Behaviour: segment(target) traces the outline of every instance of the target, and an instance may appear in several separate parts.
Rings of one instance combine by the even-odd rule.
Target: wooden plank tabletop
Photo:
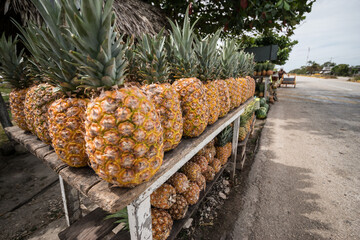
[[[199,137],[195,138],[183,139],[177,148],[166,153],[164,157],[163,163],[159,170],[150,181],[141,184],[134,188],[124,188],[114,187],[110,184],[100,179],[91,168],[87,167],[77,169],[68,166],[59,159],[53,149],[49,146],[44,145],[41,141],[31,134],[20,129],[16,126],[6,128],[5,131],[12,139],[18,142],[28,149],[33,154],[42,160],[57,173],[61,175],[66,182],[88,197],[101,208],[111,213],[117,212],[131,203],[139,203],[149,196],[156,189],[160,186],[189,160],[227,126],[242,114],[245,108],[254,98],[250,98],[243,104],[230,112],[225,116],[212,125],[208,126],[204,132]]]

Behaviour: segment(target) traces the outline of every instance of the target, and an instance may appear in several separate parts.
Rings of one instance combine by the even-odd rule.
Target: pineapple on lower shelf
[[[189,205],[193,205],[197,203],[199,199],[201,190],[198,185],[194,182],[190,182],[189,188],[188,189],[183,195],[186,199],[189,204]]]
[[[167,211],[162,209],[153,208],[151,209],[152,227],[152,236],[154,240],[166,240],[169,236],[172,229],[173,223],[171,216]]]
[[[245,127],[239,127],[239,141],[244,141],[247,135],[247,132]]]
[[[215,157],[220,160],[222,166],[223,165],[227,162],[228,159],[231,155],[232,142],[233,129],[231,126],[227,126],[217,137],[216,148],[216,155]]]
[[[215,173],[218,173],[221,169],[221,167],[222,165],[220,160],[216,158],[214,158],[213,162],[209,165],[214,169]]]
[[[175,188],[169,184],[165,183],[164,184],[154,191],[150,196],[150,201],[152,206],[157,208],[164,209],[169,209],[175,203],[177,194]]]
[[[203,173],[207,170],[208,162],[205,156],[195,156],[190,160],[193,162],[199,165],[201,170],[201,173]]]
[[[213,167],[209,165],[208,166],[206,172],[203,174],[206,180],[206,181],[210,181],[214,180],[216,172],[215,171]]]
[[[205,179],[204,175],[201,174],[199,178],[195,181],[198,186],[199,186],[200,190],[205,190],[206,188],[206,177]]]
[[[172,218],[172,219],[177,220],[183,219],[185,216],[187,212],[189,204],[188,203],[185,197],[181,195],[177,195],[176,197],[176,201],[168,211]]]
[[[197,164],[193,162],[189,161],[181,168],[181,170],[187,177],[190,181],[195,181],[200,177],[201,173],[201,167]]]
[[[184,173],[176,172],[173,176],[172,175],[168,181],[169,185],[170,183],[175,189],[177,194],[178,193],[182,193],[186,192],[186,191],[189,187],[190,182],[189,181],[187,177]]]

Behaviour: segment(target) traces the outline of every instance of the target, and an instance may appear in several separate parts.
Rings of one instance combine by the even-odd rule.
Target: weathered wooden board
[[[104,239],[104,237],[110,233],[112,229],[119,225],[115,223],[116,219],[111,219],[103,220],[109,214],[100,208],[98,208],[93,211],[73,224],[68,228],[58,234],[60,240],[76,240],[80,239],[93,240],[99,240]]]

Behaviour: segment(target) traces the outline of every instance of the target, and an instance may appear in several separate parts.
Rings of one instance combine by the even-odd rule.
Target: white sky
[[[299,25],[291,39],[295,39],[299,41],[293,48],[288,61],[283,67],[286,72],[296,68],[306,65],[308,50],[310,47],[309,60],[322,64],[330,59],[337,64],[360,65],[360,0],[318,0],[313,4],[312,11],[307,16],[305,20]]]

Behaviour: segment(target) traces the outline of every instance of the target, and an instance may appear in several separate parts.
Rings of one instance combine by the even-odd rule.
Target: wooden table
[[[64,205],[65,213],[68,225],[74,222],[81,214],[79,206],[79,192],[81,193],[107,212],[114,213],[126,207],[128,211],[131,239],[152,239],[150,195],[155,190],[163,184],[201,149],[222,131],[225,127],[234,122],[234,130],[232,146],[232,155],[229,163],[231,166],[231,175],[233,179],[235,174],[238,140],[238,135],[240,120],[240,115],[244,112],[245,108],[254,98],[250,98],[243,104],[230,112],[225,116],[212,125],[208,126],[204,132],[199,137],[195,138],[183,139],[176,149],[170,151],[165,154],[163,164],[159,170],[150,181],[141,184],[134,188],[125,188],[113,187],[108,183],[100,179],[91,168],[87,167],[81,168],[73,168],[68,166],[59,159],[52,147],[42,142],[35,136],[22,130],[16,126],[6,128],[5,131],[11,138],[25,147],[33,154],[43,161],[59,175],[60,183]]]

